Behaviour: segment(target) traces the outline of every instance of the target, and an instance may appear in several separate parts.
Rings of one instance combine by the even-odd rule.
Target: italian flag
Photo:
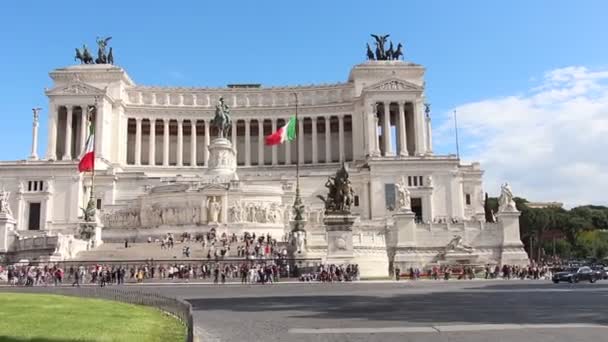
[[[271,146],[280,144],[286,141],[291,141],[295,139],[296,135],[296,121],[295,116],[292,116],[286,124],[278,129],[277,131],[265,137],[265,144]]]
[[[94,149],[95,142],[94,135],[94,126],[92,120],[92,116],[89,112],[89,134],[86,141],[85,147],[80,157],[80,162],[79,160],[78,168],[79,172],[93,171],[94,167],[95,154]]]

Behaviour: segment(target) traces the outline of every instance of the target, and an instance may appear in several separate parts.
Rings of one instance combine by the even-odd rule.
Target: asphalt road
[[[543,341],[560,342],[608,340],[608,281],[591,284],[553,284],[549,281],[517,281],[468,281],[430,282],[313,284],[253,285],[248,286],[234,285],[146,286],[151,290],[186,299],[194,306],[196,330],[204,336],[204,341],[413,341],[419,342],[450,341],[476,342],[481,341]]]

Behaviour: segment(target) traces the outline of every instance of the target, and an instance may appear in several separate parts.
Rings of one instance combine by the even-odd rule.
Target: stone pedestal
[[[0,253],[6,253],[10,249],[9,242],[9,233],[15,229],[16,222],[12,216],[8,213],[0,213]]]
[[[237,163],[236,156],[236,152],[229,140],[224,138],[217,138],[212,141],[208,148],[209,150],[209,159],[208,174],[221,176],[236,175]]]
[[[416,252],[417,242],[416,232],[415,213],[410,210],[402,211],[393,214],[394,226],[391,236],[391,248],[394,252],[394,266],[404,270],[410,267],[418,267],[421,261]]]
[[[521,242],[520,233],[519,220],[520,212],[516,211],[501,211],[496,215],[501,231],[501,254],[500,259],[502,265],[517,265],[524,266],[529,264],[529,258],[523,247],[523,243]]]
[[[324,222],[327,233],[327,250],[326,263],[331,264],[347,264],[352,263],[354,255],[353,248],[352,227],[357,217],[352,215],[349,213],[327,213],[324,218]]]
[[[394,226],[395,228],[393,234],[393,241],[396,247],[413,247],[417,246],[416,234],[415,213],[410,210],[406,211],[403,211],[393,214]]]

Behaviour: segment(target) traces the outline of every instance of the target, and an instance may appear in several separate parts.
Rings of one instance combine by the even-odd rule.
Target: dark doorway
[[[411,209],[415,214],[415,219],[419,221],[422,219],[422,203],[421,198],[411,198]]]
[[[30,203],[29,206],[28,230],[39,230],[40,228],[40,219],[41,203]]]

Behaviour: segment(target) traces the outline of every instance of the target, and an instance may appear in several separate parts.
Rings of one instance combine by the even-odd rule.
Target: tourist
[[[398,281],[400,280],[400,276],[401,270],[397,267],[395,270],[395,280]]]

